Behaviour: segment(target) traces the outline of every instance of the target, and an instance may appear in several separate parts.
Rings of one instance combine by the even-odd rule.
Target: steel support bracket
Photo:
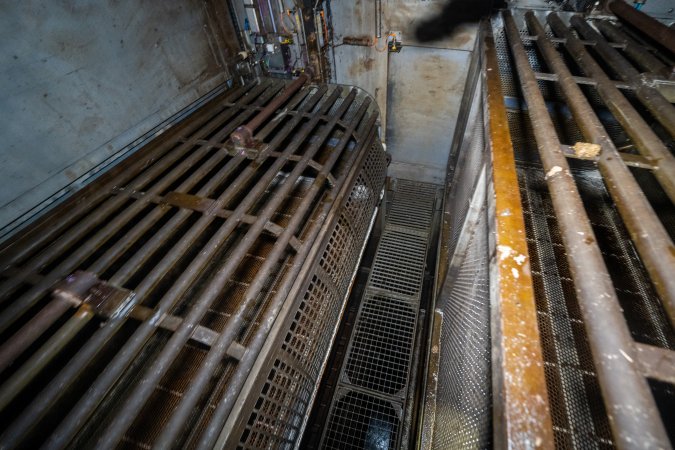
[[[99,279],[96,274],[84,271],[76,271],[65,279],[57,284],[53,290],[53,295],[63,299],[71,303],[73,307],[78,307],[84,304],[90,305],[98,316],[107,319],[123,314],[128,310],[135,293],[132,291],[112,285]]]

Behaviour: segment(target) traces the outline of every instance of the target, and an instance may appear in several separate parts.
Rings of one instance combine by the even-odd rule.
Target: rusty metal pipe
[[[36,424],[47,407],[54,403],[77,375],[112,338],[124,323],[125,318],[119,317],[108,322],[105,327],[99,330],[87,344],[20,416],[0,440],[18,443]],[[107,368],[91,388],[88,395],[80,401],[55,432],[51,439],[55,442],[68,442],[98,405],[103,397],[156,329],[151,321],[146,321],[139,328],[118,356],[124,363],[119,362]],[[191,248],[197,238],[213,220],[213,216],[206,216],[199,220],[183,237],[165,258],[152,270],[135,290],[137,299],[143,298],[156,284],[181,256]],[[133,267],[131,263],[137,260],[138,253],[144,254],[161,243],[173,230],[166,224],[136,255],[111,278],[111,283],[122,284],[131,275]],[[217,200],[216,206],[225,204],[242,189],[246,182],[255,171],[248,167],[226,190]],[[175,296],[159,303],[154,313],[156,317],[160,317],[171,309],[183,291],[174,291]],[[302,121],[300,116],[284,127],[270,145],[278,145]],[[307,110],[316,104],[325,91],[324,87],[302,107]],[[200,258],[202,266],[212,256],[208,251]],[[238,156],[229,162],[235,164],[244,157]],[[297,101],[299,103],[306,94],[301,93]]]
[[[344,36],[342,42],[343,45],[359,46],[368,47],[372,46],[373,44],[371,37],[367,36]]]
[[[575,15],[570,20],[575,29],[587,40],[595,42],[594,49],[620,78],[632,85],[638,98],[674,138],[675,136],[675,107],[656,89],[649,84],[649,80],[643,78],[635,68],[595,30],[580,16]]]
[[[3,384],[0,390],[0,411],[3,411],[22,391],[61,351],[66,345],[70,343],[83,327],[94,317],[94,313],[92,309],[89,305],[82,305],[74,315],[37,351]]]
[[[609,3],[609,8],[616,16],[634,26],[654,41],[670,51],[671,53],[675,54],[675,31],[662,23],[642,12],[633,8],[628,4],[621,0],[614,0]]]
[[[549,67],[558,75],[563,94],[582,133],[588,141],[601,146],[602,150],[599,155],[598,166],[605,180],[606,185],[616,205],[657,290],[672,324],[675,324],[675,255],[665,249],[674,248],[672,240],[628,168],[623,162],[618,151],[561,57],[547,37],[543,28],[532,12],[528,11],[525,15],[526,21],[530,28],[538,37],[536,44]]]
[[[352,133],[365,113],[370,101],[365,100],[353,118],[349,127],[321,169],[283,232],[278,238],[274,248],[267,257],[248,287],[245,298],[220,335],[215,345],[212,347],[171,418],[164,427],[156,444],[160,448],[169,447],[184,428],[193,409],[199,400],[214,371],[221,362],[231,344],[236,340],[239,330],[245,319],[247,311],[262,291],[275,266],[287,250],[290,240],[300,229],[306,215],[326,181],[327,177],[352,137]],[[265,317],[261,319],[261,328],[256,331],[255,342],[263,343],[275,318],[275,313],[285,299],[283,292],[287,293],[291,283],[295,281],[298,271],[291,269],[282,282],[268,308]],[[312,245],[318,229],[326,217],[319,215],[324,219],[315,221],[302,245],[308,247]],[[225,396],[219,403],[225,403],[229,398],[233,401],[240,388],[240,384],[231,382],[228,386]],[[251,344],[247,350],[246,360],[253,362],[260,349]],[[240,372],[248,374],[250,367],[246,368],[243,359],[234,375],[233,381],[237,381],[236,374]],[[361,152],[354,150],[351,160]],[[276,209],[274,205],[269,204],[271,213]],[[305,261],[304,256],[298,255],[298,261]],[[296,264],[297,269],[302,265]]]
[[[614,85],[602,69],[586,50],[584,46],[565,25],[556,13],[548,14],[547,21],[555,35],[566,37],[566,48],[571,56],[589,75],[595,79],[597,92],[614,116],[634,142],[640,154],[651,161],[657,169],[652,172],[670,199],[675,203],[675,158],[645,121],[626,98]]]
[[[174,231],[192,214],[188,211],[181,211],[165,225],[132,257],[114,274],[110,281],[114,284],[123,284],[157,249],[161,247]],[[202,197],[208,197],[221,181],[230,176],[246,159],[241,155],[237,155],[226,164],[196,195]],[[248,182],[255,172],[254,168],[249,165],[244,170],[235,183],[232,183],[216,201],[218,205],[227,205],[237,193],[235,186]],[[138,289],[139,295],[145,295],[148,289],[156,283],[162,276],[164,270],[169,270],[170,265],[165,267],[161,264],[153,270],[152,274],[145,278]],[[231,132],[232,126],[227,126],[212,139],[217,143]],[[196,236],[197,230],[204,231],[198,227],[193,229],[180,240],[189,240],[192,236]],[[176,261],[183,252],[179,252],[174,255],[170,257],[166,257],[165,262]],[[294,99],[292,103],[297,104],[305,98],[304,94]],[[183,192],[187,189],[180,186],[176,192]],[[224,152],[218,152],[219,155],[224,156]]]
[[[81,399],[66,419],[49,439],[50,446],[59,447],[66,446],[108,391],[156,330],[152,320],[143,323],[98,379],[94,382],[87,396]],[[171,310],[190,285],[238,224],[240,216],[251,207],[266,186],[277,173],[284,161],[279,159],[266,173],[242,201],[232,215],[205,247],[207,251],[201,252],[191,265],[176,282],[173,287],[160,301],[154,312],[154,317],[159,317]],[[188,250],[201,233],[214,219],[210,216],[203,216],[190,230],[171,252],[171,256],[154,268],[152,273],[144,279],[137,291],[140,297],[155,284],[180,256]],[[222,206],[247,187],[247,182],[255,172],[250,165],[228,188],[219,198],[216,206]],[[297,116],[280,132],[270,144],[271,147],[278,146],[302,120],[302,116]],[[302,108],[309,111],[323,96],[326,88],[320,88]],[[290,154],[295,151],[301,140],[297,139],[285,150]],[[307,133],[311,130],[309,123],[302,128]],[[181,325],[191,326],[184,321]],[[263,161],[256,161],[258,166]]]
[[[527,104],[537,145],[544,169],[556,216],[567,254],[567,258],[575,285],[605,403],[609,415],[617,447],[624,449],[642,447],[669,448],[669,439],[647,382],[639,373],[634,363],[637,359],[633,341],[624,318],[611,280],[565,156],[562,152],[554,126],[525,51],[518,29],[509,11],[503,13],[506,33]],[[640,443],[635,441],[635,436],[640,436]]]
[[[670,76],[672,72],[665,64],[641,46],[634,40],[617,27],[607,20],[594,21],[596,27],[613,42],[622,44],[625,46],[624,50],[628,56],[636,62],[643,70],[666,77]]]
[[[98,206],[100,201],[106,197],[113,186],[127,185],[139,173],[131,171],[120,171],[98,191],[92,194],[88,202],[82,202],[73,206],[68,215],[61,220],[50,222],[19,236],[7,243],[1,252],[0,268],[4,268],[19,262],[43,243],[54,241],[57,235],[70,227],[85,214],[92,212],[92,205]],[[152,146],[145,156],[150,160],[156,160],[172,149],[173,141],[169,137],[179,135],[190,135],[205,124],[214,113],[222,109],[222,103],[235,100],[246,93],[246,89],[242,87],[221,93],[209,103],[191,115],[190,120],[185,120],[179,123],[163,134],[160,143]]]
[[[73,304],[59,297],[53,299],[10,338],[4,343],[0,349],[0,373],[12,364],[14,360],[18,357],[29,347],[48,329],[60,318],[73,307]]]
[[[39,283],[27,291],[0,315],[0,332],[20,317],[40,299],[46,289],[77,267],[77,263],[94,252],[121,227],[138,214],[147,206],[141,202],[136,202],[111,220],[89,240],[72,253],[55,268]],[[26,267],[22,268],[26,274],[32,269],[40,267],[59,255],[66,248],[81,237],[81,233],[86,233],[87,228],[99,222],[96,214],[101,214],[104,218],[128,200],[123,196],[115,196],[105,205],[98,209],[105,208],[105,212],[98,210],[73,229],[69,230],[68,234],[31,261]],[[163,190],[208,153],[208,149],[203,146],[193,152],[175,169],[160,180],[149,189],[148,193],[159,193]],[[205,135],[216,129],[228,116],[211,120],[208,126],[200,130],[200,134]],[[185,143],[180,146],[181,151],[177,151],[168,161],[173,162],[193,148],[193,144]],[[11,287],[6,286],[19,283],[23,278],[17,276],[6,281],[0,288],[0,292],[11,292]],[[163,160],[148,171],[157,176],[169,166]],[[116,246],[106,253],[106,258],[121,254],[121,247]],[[135,184],[130,189],[135,190],[140,189],[142,184]],[[249,111],[238,118],[242,120],[253,112]],[[237,111],[232,109],[225,114],[232,116]],[[152,212],[153,217],[164,212]],[[141,231],[142,227],[136,227],[135,232]],[[144,183],[149,182],[144,175]]]
[[[118,415],[107,428],[96,444],[99,448],[110,448],[115,446],[124,432],[131,424],[153,391],[155,385],[170,367],[189,338],[194,324],[199,322],[212,303],[218,296],[243,257],[258,238],[264,227],[307,166],[309,161],[318,150],[341,116],[351,104],[357,92],[353,91],[342,103],[338,112],[328,125],[323,128],[318,138],[304,154],[282,186],[269,200],[263,212],[257,216],[256,222],[249,228],[246,234],[231,253],[228,259],[210,282],[183,321],[180,328],[175,332],[160,354],[152,363],[152,371],[147,372],[137,387],[127,399]],[[329,98],[322,106],[318,114],[304,127],[297,140],[298,144],[303,141],[316,126],[320,119],[320,115],[325,114],[334,103],[340,93],[340,88],[336,88]],[[256,186],[264,189],[285,163],[285,158],[278,158]],[[245,202],[239,205],[223,228],[229,235],[245,210]],[[298,145],[290,145],[283,151],[286,157],[294,153]]]
[[[29,273],[29,269],[40,267],[50,262],[66,248],[97,225],[123,204],[126,199],[122,196],[114,196],[100,206],[85,219],[68,231],[67,235],[63,236],[31,260],[29,265],[23,268],[25,273]],[[129,188],[133,190],[140,190],[164,171],[173,163],[189,152],[194,144],[184,143],[169,153],[169,155],[135,178]],[[203,156],[204,150],[200,148],[201,152],[194,152],[178,167],[152,188],[149,192],[158,192],[177,178]],[[127,216],[137,212],[144,206],[139,204],[133,206],[124,212],[123,217],[116,217],[114,223],[108,223],[105,228],[89,241],[92,245],[100,244],[101,240],[107,238],[119,223],[128,220]],[[214,130],[224,120],[234,115],[237,111],[229,110],[213,118],[197,132],[195,138],[206,136]],[[4,294],[10,292],[19,282],[23,281],[24,276],[16,276],[0,284],[0,292]],[[251,91],[251,98],[255,98],[265,90],[265,86],[258,86]]]
[[[309,78],[304,72],[298,78],[291,83],[283,90],[281,94],[276,97],[250,121],[244,125],[240,126],[232,133],[231,138],[235,145],[244,146],[250,146],[253,142],[253,134],[257,128],[265,122],[269,118],[296,92],[300,89]]]

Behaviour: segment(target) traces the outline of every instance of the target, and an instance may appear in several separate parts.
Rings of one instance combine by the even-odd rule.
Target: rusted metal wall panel
[[[441,34],[438,39],[420,43],[416,36],[417,27],[442,13],[447,1],[433,0],[382,0],[382,30],[377,26],[376,1],[357,1],[351,2],[332,2],[336,43],[341,43],[344,37],[362,37],[374,40],[380,30],[383,36],[372,47],[343,45],[335,48],[335,82],[360,86],[375,97],[382,111],[382,128],[386,130],[385,140],[393,159],[391,173],[399,176],[432,182],[442,182],[448,157],[471,54],[476,37],[477,24],[462,24],[449,34]],[[399,53],[387,54],[385,42],[388,31],[401,31],[403,39],[403,50]]]
[[[388,147],[393,159],[392,173],[399,173],[403,176],[410,174],[426,180],[441,182],[445,180],[445,171],[469,66],[470,52],[441,49],[413,47],[406,47],[404,57],[392,56],[389,63],[389,120],[387,125]]]
[[[382,112],[381,121],[384,129],[386,121],[386,112],[387,65],[388,55],[386,51],[377,51],[375,47],[341,45],[334,48],[335,62],[333,69],[335,82],[342,84],[354,85],[363,89],[374,97]],[[369,0],[357,0],[353,2],[335,1],[331,2],[333,17],[333,24],[336,45],[339,45],[344,37],[367,37],[374,39],[377,32],[376,28],[375,1]]]
[[[161,2],[82,2],[70,1],[52,2],[35,0],[23,2],[4,2],[0,9],[0,52],[3,62],[0,71],[0,136],[4,140],[0,156],[0,178],[4,181],[0,193],[0,228],[16,219],[40,202],[71,183],[150,129],[226,80],[223,65],[228,53],[222,26],[215,22],[227,18],[220,6],[207,2],[169,0]]]

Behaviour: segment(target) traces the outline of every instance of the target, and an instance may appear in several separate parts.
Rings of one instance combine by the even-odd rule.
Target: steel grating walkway
[[[427,256],[428,242],[431,236],[436,200],[440,194],[439,186],[396,179],[390,208],[357,315],[330,409],[328,422],[323,431],[321,447],[326,449],[339,448],[399,448],[404,440],[404,416],[411,382],[410,373],[414,364],[412,360]]]

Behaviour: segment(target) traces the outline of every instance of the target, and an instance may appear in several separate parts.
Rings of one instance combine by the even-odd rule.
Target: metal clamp
[[[108,319],[126,313],[135,295],[132,291],[112,285],[99,279],[96,274],[84,271],[76,271],[61,282],[57,284],[53,290],[53,295],[70,303],[74,307],[78,307],[84,304],[90,305],[98,316]]]

